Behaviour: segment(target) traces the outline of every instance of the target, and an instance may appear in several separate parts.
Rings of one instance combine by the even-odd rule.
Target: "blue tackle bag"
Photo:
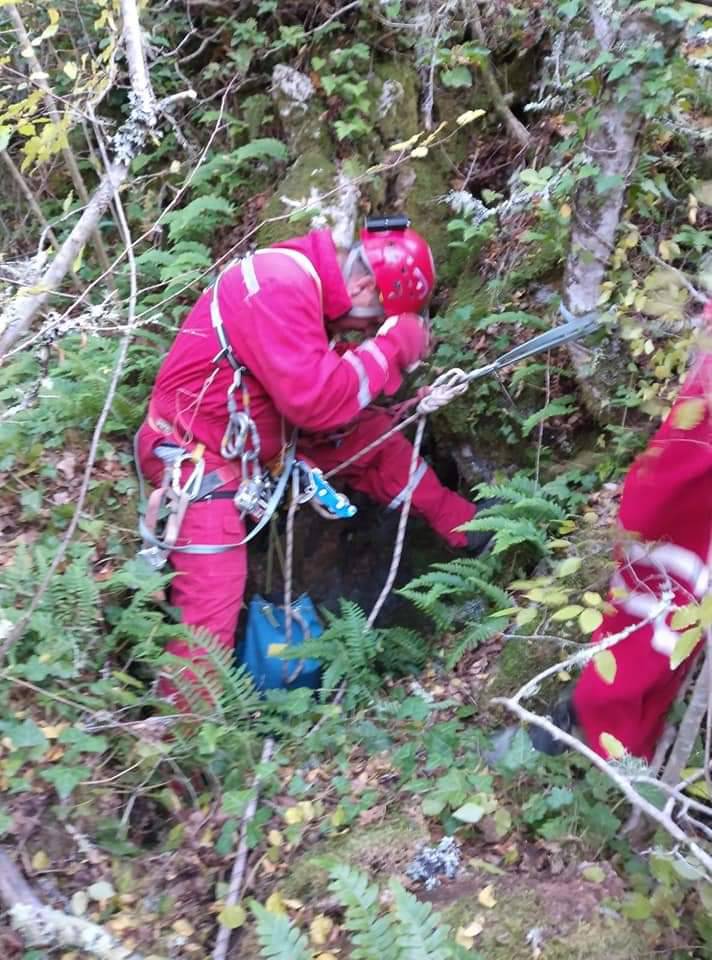
[[[318,688],[321,678],[321,663],[313,659],[300,660],[283,658],[280,654],[286,648],[285,625],[286,617],[285,608],[256,595],[249,603],[245,636],[239,659],[251,675],[257,689],[263,692],[270,689],[294,689],[299,687]],[[321,636],[323,629],[309,595],[303,594],[292,605],[291,647],[297,647],[307,640]]]

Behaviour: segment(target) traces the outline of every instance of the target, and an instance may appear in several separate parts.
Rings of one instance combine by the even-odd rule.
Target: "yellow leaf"
[[[286,915],[287,911],[285,903],[280,892],[276,891],[267,898],[265,904],[265,908],[268,912],[279,915]]]
[[[702,600],[699,606],[700,617],[700,621],[703,627],[708,627],[712,626],[712,593],[708,593]]]
[[[494,886],[490,884],[481,890],[478,896],[478,900],[481,905],[490,909],[496,905],[496,899],[494,895]]]
[[[626,750],[622,743],[614,736],[606,732],[602,732],[599,737],[599,743],[602,748],[608,755],[612,759],[620,759],[626,754]]]
[[[685,629],[699,622],[700,620],[701,609],[696,603],[691,603],[684,607],[677,610],[673,615],[670,622],[670,626],[675,630]]]
[[[179,173],[181,168],[181,163],[177,160],[173,160],[169,167],[169,173],[174,174]]]
[[[603,681],[609,685],[614,683],[617,672],[617,662],[615,656],[611,650],[602,650],[593,657],[593,662],[597,672]]]
[[[684,430],[690,430],[697,426],[703,419],[705,414],[705,400],[701,398],[690,398],[682,402],[676,406],[673,415],[673,424],[676,428]]]
[[[55,24],[59,22],[60,16],[59,11],[55,8],[48,8],[48,16],[51,24]]]
[[[56,725],[40,724],[38,725],[48,740],[56,739],[68,725],[67,723],[60,723]]]
[[[311,821],[315,817],[316,812],[312,801],[299,801],[298,806],[302,813],[302,817],[305,822]]]
[[[480,934],[484,928],[484,915],[478,915],[468,926],[461,928],[466,936],[474,938]]]
[[[572,605],[568,605],[554,612],[551,617],[552,621],[559,622],[571,620],[578,616],[582,612],[583,608],[579,605],[573,603]]]
[[[218,920],[221,925],[230,929],[236,929],[243,925],[246,919],[246,910],[239,904],[233,904],[225,906],[218,916]]]
[[[567,203],[563,203],[559,209],[559,213],[562,218],[566,220],[569,220],[572,214],[572,207]]]
[[[673,670],[679,666],[694,652],[702,638],[702,629],[699,625],[687,630],[678,637],[672,653],[670,656],[670,669]]]
[[[284,842],[283,834],[279,831],[275,829],[271,829],[268,834],[268,840],[271,845],[275,847],[281,847]]]
[[[295,825],[303,822],[304,818],[302,811],[300,810],[298,806],[293,806],[286,809],[283,814],[283,818],[288,825]]]
[[[78,73],[78,67],[76,63],[71,61],[65,63],[63,67],[63,71],[67,77],[71,80],[75,79]]]
[[[172,928],[179,936],[187,938],[191,937],[194,933],[194,929],[190,923],[190,922],[183,918],[180,918],[172,924]]]
[[[457,117],[456,120],[457,125],[461,127],[472,122],[477,119],[485,115],[486,111],[481,109],[467,111]]]
[[[280,657],[283,652],[287,649],[287,644],[283,642],[278,643],[273,643],[269,644],[268,648],[267,653],[269,657]]]
[[[309,933],[312,943],[316,946],[321,946],[327,943],[330,934],[334,926],[334,922],[327,916],[320,914],[313,919],[309,927]]]
[[[295,898],[284,898],[284,905],[291,910],[300,910],[304,907],[303,901]]]
[[[44,850],[39,850],[34,855],[31,860],[32,869],[39,871],[45,870],[49,866],[50,862],[48,855]]]
[[[33,123],[26,122],[24,123],[18,124],[17,131],[21,134],[27,136],[31,136],[36,133],[36,129]]]
[[[597,593],[588,591],[583,594],[584,603],[588,606],[597,608],[601,606],[603,602],[601,596]]]
[[[315,960],[338,960],[335,954],[330,952],[323,952],[325,953],[320,953],[316,956]]]
[[[409,153],[412,158],[422,158],[428,155],[428,148],[424,146],[418,146]]]
[[[84,245],[78,253],[72,265],[72,270],[76,273],[81,269],[83,258],[84,249]]]
[[[389,151],[404,151],[410,148],[419,140],[422,135],[422,132],[418,132],[407,140],[393,144],[389,147]]]
[[[601,612],[591,608],[586,608],[580,615],[578,619],[578,623],[581,630],[584,634],[588,634],[592,633],[599,627],[603,620],[603,616]]]

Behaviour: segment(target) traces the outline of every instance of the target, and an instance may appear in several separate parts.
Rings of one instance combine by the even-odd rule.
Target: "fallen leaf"
[[[494,886],[489,883],[478,895],[478,902],[483,906],[489,909],[493,908],[496,904],[496,899],[494,895]]]
[[[98,901],[110,899],[115,895],[114,887],[107,881],[98,881],[87,888],[87,893],[92,900]]]
[[[275,829],[271,829],[268,834],[268,840],[271,845],[275,847],[281,847],[284,842],[284,838],[282,833]]]
[[[316,946],[321,946],[327,943],[330,934],[334,926],[334,922],[327,916],[320,914],[313,919],[309,926],[309,933],[312,943]]]
[[[193,935],[194,929],[190,923],[185,918],[180,918],[172,924],[172,928],[179,936],[187,938]]]
[[[265,902],[265,908],[268,912],[280,915],[287,915],[287,909],[281,894],[279,891],[276,891],[270,895]]]
[[[87,893],[81,890],[74,893],[71,899],[71,907],[72,913],[76,916],[80,916],[84,914],[88,906],[89,900]]]
[[[221,925],[231,930],[236,929],[243,925],[246,919],[246,910],[239,904],[231,904],[224,907],[218,916],[218,920]]]
[[[588,866],[582,870],[582,875],[584,879],[590,882],[598,884],[603,883],[605,879],[605,873],[601,866],[593,864]]]
[[[44,850],[38,850],[32,858],[31,863],[33,869],[39,871],[46,870],[50,863],[49,857]]]

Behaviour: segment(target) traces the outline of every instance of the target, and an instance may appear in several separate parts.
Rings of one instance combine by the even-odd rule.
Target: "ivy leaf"
[[[680,635],[670,656],[670,669],[674,670],[688,658],[695,650],[702,637],[702,629],[699,625],[686,631]]]
[[[596,670],[603,681],[609,685],[614,683],[617,672],[617,662],[615,656],[611,650],[603,650],[594,656],[593,661]]]
[[[603,620],[603,614],[598,610],[591,608],[586,608],[580,615],[578,619],[578,623],[581,630],[584,634],[591,634],[599,627]]]
[[[468,802],[463,805],[453,812],[453,817],[462,822],[470,824],[476,824],[481,820],[485,813],[484,807],[474,802]]]
[[[78,784],[90,777],[91,771],[88,767],[84,766],[71,767],[59,765],[40,771],[40,776],[54,786],[61,800],[68,798]]]
[[[705,411],[705,401],[701,398],[691,398],[684,401],[676,406],[673,416],[673,425],[677,428],[683,430],[689,430],[693,429],[701,422],[704,417]]]
[[[441,81],[444,86],[451,88],[460,88],[472,86],[472,76],[470,70],[465,66],[458,66],[451,69],[445,70],[441,74]]]
[[[39,726],[32,719],[25,719],[23,723],[6,729],[7,734],[12,742],[14,749],[42,746],[46,746],[48,742],[47,738]]]

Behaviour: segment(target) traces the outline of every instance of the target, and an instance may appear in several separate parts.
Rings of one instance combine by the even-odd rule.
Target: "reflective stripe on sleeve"
[[[372,340],[368,340],[358,347],[357,353],[365,352],[372,356],[378,364],[384,374],[388,374],[389,368],[387,359],[378,345]]]
[[[343,354],[343,358],[352,366],[358,376],[359,384],[358,400],[359,408],[362,409],[369,405],[372,399],[367,371],[361,359],[352,351],[349,351]]]

